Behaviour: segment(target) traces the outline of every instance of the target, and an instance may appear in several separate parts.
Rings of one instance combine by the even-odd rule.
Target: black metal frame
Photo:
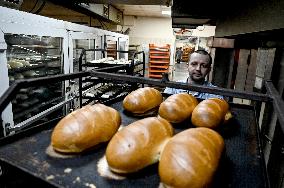
[[[13,85],[9,87],[6,91],[0,98],[0,112],[2,113],[11,100],[15,97],[17,93],[21,88],[33,86],[39,86],[45,83],[51,83],[90,76],[95,77],[109,81],[120,81],[128,83],[139,83],[146,84],[152,86],[171,87],[175,88],[192,90],[202,92],[207,92],[216,94],[220,94],[224,96],[228,96],[251,100],[259,102],[267,102],[272,104],[278,117],[279,122],[281,127],[282,133],[284,133],[284,110],[283,112],[284,103],[271,81],[266,81],[265,86],[267,90],[266,94],[252,92],[248,93],[249,92],[236,91],[231,89],[217,88],[193,85],[188,85],[184,83],[180,83],[162,80],[138,77],[126,75],[121,75],[110,73],[101,72],[99,69],[95,71],[90,71],[68,74],[57,75],[53,76],[21,80],[15,81]],[[12,139],[10,135],[8,139]],[[114,101],[108,101],[110,103]]]
[[[196,85],[189,85],[185,83],[181,83],[169,81],[160,80],[148,78],[137,77],[128,75],[123,75],[110,73],[100,72],[100,69],[94,71],[89,71],[76,73],[66,74],[38,78],[26,79],[15,81],[6,91],[0,98],[0,113],[4,110],[8,104],[16,95],[20,88],[23,88],[33,86],[39,86],[46,83],[60,82],[61,81],[85,77],[90,76],[101,78],[109,80],[122,81],[128,83],[140,83],[150,85],[165,87],[169,87],[181,89],[191,90],[201,92],[205,92],[227,96],[234,97],[256,101],[265,102],[272,102],[279,119],[283,133],[284,131],[284,113],[283,109],[284,103],[271,81],[266,81],[266,86],[268,93],[266,94],[251,92],[246,92],[223,88],[202,86]]]
[[[0,98],[0,112],[2,113],[3,111],[6,107],[12,100],[16,95],[21,88],[24,88],[34,86],[41,86],[47,84],[54,83],[67,80],[74,79],[81,77],[85,77],[90,75],[90,72],[81,72],[79,73],[63,74],[50,76],[46,77],[33,78],[29,79],[16,80],[5,92]]]

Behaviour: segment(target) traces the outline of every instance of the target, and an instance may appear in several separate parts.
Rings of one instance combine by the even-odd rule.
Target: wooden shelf
[[[149,77],[152,78],[162,78],[162,75],[160,74],[149,74]]]
[[[149,63],[148,67],[149,77],[152,78],[162,78],[162,74],[165,73],[167,73],[169,70],[170,58],[170,45],[162,46],[158,46],[153,44],[149,44]]]
[[[150,51],[150,54],[160,54],[169,55],[170,53],[169,52],[155,51]]]
[[[170,67],[168,66],[164,66],[158,65],[160,66],[156,65],[149,65],[150,68],[155,68],[168,69]]]
[[[155,59],[155,58],[160,59],[170,59],[170,57],[168,56],[151,56],[150,54],[150,58]]]
[[[149,62],[149,63],[160,64],[169,64],[169,61],[157,60],[152,60],[150,61]]]
[[[169,48],[170,50],[170,45],[168,44],[165,46],[157,46],[153,44],[149,44],[149,49],[151,50],[166,51],[170,51]]]
[[[167,70],[155,69],[151,69],[150,67],[149,72],[154,73],[166,73],[169,71]]]
[[[108,49],[107,53],[107,57],[114,57],[112,58],[117,59],[117,51],[116,53],[117,49],[117,45],[115,41],[113,41],[107,44],[107,51]]]
[[[116,53],[114,52],[110,53],[107,54],[109,55],[116,55]]]

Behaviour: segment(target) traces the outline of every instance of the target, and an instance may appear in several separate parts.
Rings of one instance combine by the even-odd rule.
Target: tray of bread
[[[231,187],[235,188],[252,187],[267,187],[267,182],[254,108],[252,106],[229,103],[222,99],[208,99],[201,101],[186,93],[175,94],[164,98],[158,90],[150,87],[137,89],[129,94],[122,100],[109,105],[100,104],[88,105],[72,112],[50,127],[46,127],[18,139],[14,139],[0,146],[0,165],[9,165],[25,173],[48,187],[98,187],[151,187],[155,188],[170,187]]]

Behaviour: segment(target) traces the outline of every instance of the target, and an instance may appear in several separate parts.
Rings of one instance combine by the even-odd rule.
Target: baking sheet
[[[52,129],[42,130],[6,144],[0,147],[0,161],[12,165],[41,180],[57,187],[72,187],[76,188],[85,187],[129,187],[149,187],[158,188],[161,184],[157,173],[158,165],[155,164],[146,168],[140,172],[132,175],[122,180],[115,180],[100,176],[97,169],[97,163],[103,157],[105,153],[106,144],[99,147],[82,155],[70,158],[55,158],[46,154],[46,150],[50,143],[50,138]],[[224,138],[226,148],[221,160],[219,168],[214,179],[213,187],[226,187],[241,188],[250,187],[259,188],[267,185],[261,152],[259,145],[257,126],[253,108],[249,106],[231,104],[231,108],[234,118],[230,123],[227,128],[220,129],[220,132]],[[123,111],[121,101],[110,105],[121,113],[123,125],[128,125],[139,118],[133,117]],[[184,124],[175,125],[176,133],[186,129],[188,125]]]

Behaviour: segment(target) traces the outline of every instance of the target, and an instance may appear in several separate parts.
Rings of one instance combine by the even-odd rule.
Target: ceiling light
[[[171,10],[163,10],[162,13],[164,15],[171,15]]]

